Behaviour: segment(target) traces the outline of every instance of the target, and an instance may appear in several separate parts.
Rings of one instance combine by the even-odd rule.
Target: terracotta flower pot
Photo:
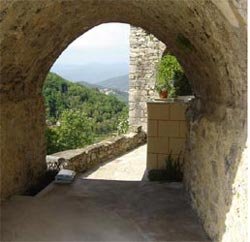
[[[159,93],[160,98],[167,98],[168,96],[168,91],[163,91]]]

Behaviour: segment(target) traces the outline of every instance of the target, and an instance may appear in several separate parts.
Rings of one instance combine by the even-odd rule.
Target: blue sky
[[[130,27],[128,24],[114,23],[108,23],[97,26],[91,29],[71,43],[63,53],[62,53],[54,64],[55,65],[84,65],[92,62],[107,63],[120,62],[124,62],[129,63],[129,35]]]

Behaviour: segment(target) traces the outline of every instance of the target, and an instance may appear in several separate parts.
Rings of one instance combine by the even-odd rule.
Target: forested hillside
[[[98,85],[99,84],[92,84],[85,82],[78,82],[78,83],[90,88],[95,88],[99,89],[102,93],[109,94],[107,93],[111,94],[120,100],[126,103],[127,105],[128,103],[128,96],[129,96],[128,92],[117,90],[119,89],[110,88]]]
[[[98,84],[100,86],[107,88],[115,89],[121,91],[127,92],[129,88],[129,76],[128,74],[126,75],[118,76],[104,80],[99,82],[95,84]]]
[[[128,108],[126,104],[115,97],[111,95],[106,95],[102,93],[97,89],[87,88],[81,84],[69,82],[58,75],[53,73],[49,73],[45,81],[43,92],[45,98],[46,116],[47,124],[48,124],[46,136],[47,136],[47,150],[49,154],[52,153],[63,150],[83,147],[88,144],[93,143],[101,138],[109,135],[115,132],[121,132],[117,127],[123,127],[127,125]]]

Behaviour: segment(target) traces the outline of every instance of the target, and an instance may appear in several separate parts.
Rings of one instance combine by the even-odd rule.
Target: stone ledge
[[[88,146],[85,148],[69,150],[64,151],[60,152],[47,156],[46,160],[48,168],[49,169],[57,167],[57,168],[62,167],[69,169],[75,170],[77,172],[84,172],[88,169],[100,163],[102,163],[119,156],[141,145],[146,143],[146,133],[141,130],[138,127],[137,132],[131,132],[127,134],[121,136],[115,137],[110,138],[95,144]],[[51,166],[51,159],[48,159],[50,156],[66,160],[64,164],[57,164]]]

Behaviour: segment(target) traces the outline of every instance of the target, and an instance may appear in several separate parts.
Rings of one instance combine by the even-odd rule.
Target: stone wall
[[[187,113],[188,129],[184,168],[184,183],[191,198],[192,203],[203,223],[205,229],[213,240],[227,242],[236,241],[247,241],[247,230],[246,228],[247,220],[247,160],[246,146],[247,129],[243,110],[233,107],[227,107],[218,103],[215,108],[207,103],[201,104],[201,100],[195,98],[191,103]],[[204,112],[204,106],[208,111]]]
[[[0,184],[1,200],[15,194],[21,193],[35,185],[40,177],[44,174],[46,169],[45,158],[46,145],[43,137],[45,129],[45,122],[43,102],[43,97],[31,97],[24,99],[21,101],[13,101],[11,102],[1,101],[0,116],[0,161],[6,161],[0,165],[0,175],[1,179]],[[5,179],[2,179],[6,173]],[[33,113],[37,113],[36,117]],[[2,132],[8,130],[10,132]],[[3,145],[7,142],[7,146]],[[26,143],[25,141],[31,141]]]
[[[133,132],[128,133],[128,134],[117,137],[110,138],[100,142],[81,149],[68,150],[50,155],[50,156],[55,157],[62,158],[66,160],[66,165],[62,165],[65,168],[71,169],[77,172],[84,172],[88,169],[94,167],[94,166],[119,156],[141,145],[146,143],[146,133],[139,129],[137,133]],[[48,158],[47,163],[48,163],[52,160]]]
[[[161,58],[166,47],[163,43],[158,40],[154,35],[148,33],[142,29],[137,27],[131,26],[130,31],[130,62],[129,85],[129,125],[134,126],[142,125],[143,129],[147,132],[147,107],[146,102],[153,99],[156,95],[154,89],[156,78],[156,68],[157,64]]]

